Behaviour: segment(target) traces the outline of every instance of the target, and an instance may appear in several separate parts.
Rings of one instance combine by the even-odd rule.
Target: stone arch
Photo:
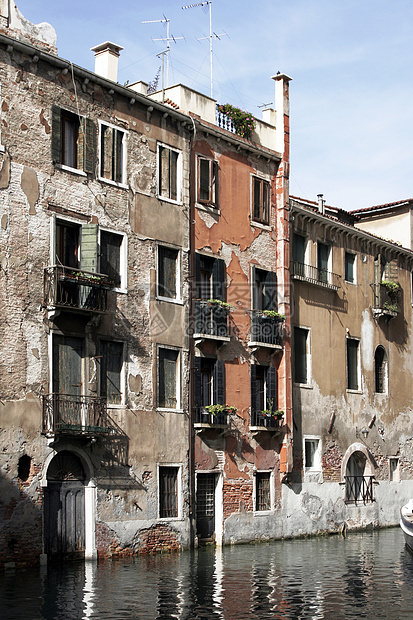
[[[376,467],[373,459],[369,451],[365,445],[359,442],[355,442],[349,447],[343,457],[341,467],[341,481],[344,482],[349,461],[352,456],[358,453],[362,454],[364,458],[364,475],[369,476],[375,475],[374,474]]]

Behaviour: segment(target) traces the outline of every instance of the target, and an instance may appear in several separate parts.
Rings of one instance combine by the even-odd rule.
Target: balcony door
[[[196,525],[198,540],[205,542],[214,541],[215,537],[215,499],[217,475],[213,473],[197,473],[196,514]]]
[[[85,425],[85,412],[83,409],[81,401],[83,382],[83,362],[84,339],[77,337],[58,335],[53,335],[53,372],[54,414],[54,418],[55,427],[59,428],[62,424],[66,427],[71,426]]]

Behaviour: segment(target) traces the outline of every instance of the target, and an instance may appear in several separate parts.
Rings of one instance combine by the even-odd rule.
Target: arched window
[[[379,345],[376,349],[375,354],[375,392],[384,394],[387,393],[388,381],[388,360],[386,351],[383,346]]]

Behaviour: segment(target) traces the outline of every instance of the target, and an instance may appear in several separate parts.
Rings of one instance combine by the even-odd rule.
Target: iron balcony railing
[[[338,290],[340,287],[340,276],[327,270],[295,261],[292,262],[292,274],[294,278],[306,281],[313,284],[334,290]]]
[[[256,427],[262,427],[267,428],[271,430],[282,429],[284,417],[269,415],[258,410],[251,410],[251,426]]]
[[[223,412],[212,414],[207,411],[205,407],[194,407],[194,424],[207,424],[213,426],[228,426],[228,412]]]
[[[206,300],[195,300],[195,315],[194,334],[199,334],[220,337],[228,337],[228,310],[219,305],[212,304]]]
[[[395,316],[400,313],[400,289],[390,292],[386,285],[380,282],[373,284],[374,298],[374,310],[391,316]]]
[[[251,313],[251,328],[250,341],[269,345],[282,346],[283,342],[284,324],[284,319],[280,317],[268,317],[263,314],[262,311],[252,310]]]
[[[110,433],[107,414],[107,405],[106,398],[90,396],[80,396],[52,393],[43,396],[43,433],[47,435],[53,434],[84,435]]]
[[[44,274],[44,305],[48,308],[63,307],[94,312],[105,312],[107,309],[107,292],[115,285],[107,275],[89,272],[77,269],[60,266],[53,266],[45,269]]]
[[[354,502],[355,504],[363,502],[364,504],[374,502],[373,487],[374,476],[361,476],[345,476],[346,494],[345,501],[350,503]]]

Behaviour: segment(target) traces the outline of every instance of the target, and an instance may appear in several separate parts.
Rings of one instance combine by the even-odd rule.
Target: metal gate
[[[199,540],[213,540],[215,533],[215,498],[216,474],[197,474],[197,494],[196,498],[197,502],[196,518],[197,524],[197,535]]]

